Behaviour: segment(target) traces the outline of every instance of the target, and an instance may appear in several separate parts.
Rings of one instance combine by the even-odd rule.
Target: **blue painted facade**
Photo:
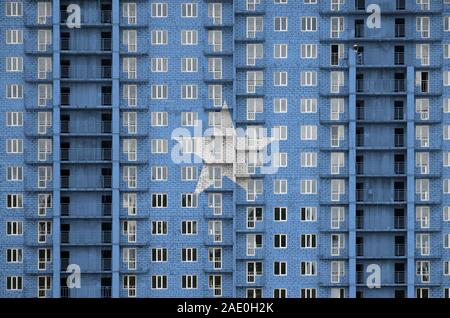
[[[388,297],[450,297],[450,191],[445,184],[450,180],[449,103],[450,4],[443,0],[418,1],[298,0],[52,0],[8,0],[1,3],[0,97],[2,102],[0,143],[6,147],[1,151],[0,212],[0,297]],[[193,195],[206,163],[173,163],[171,150],[179,144],[171,135],[179,127],[194,133],[195,118],[202,121],[204,131],[226,103],[235,128],[262,127],[272,132],[286,129],[278,150],[286,161],[275,173],[240,173],[232,167],[236,183],[224,176],[221,185],[201,191],[192,207],[186,207],[186,194]],[[373,2],[381,8],[381,28],[368,28],[366,7]],[[76,3],[81,9],[81,28],[68,28],[66,7]],[[68,265],[77,264],[81,271],[81,288],[67,287]],[[380,270],[380,287],[368,288],[373,268]],[[248,186],[261,181],[263,190],[253,198]],[[249,106],[255,99],[262,100],[262,109],[255,112]],[[275,192],[278,182],[286,184],[286,192]],[[210,204],[214,196],[219,203],[215,210]],[[221,171],[231,168],[223,163]]]

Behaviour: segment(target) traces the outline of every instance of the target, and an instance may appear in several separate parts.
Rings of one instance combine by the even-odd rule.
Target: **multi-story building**
[[[3,0],[0,9],[1,42],[0,57],[1,142],[0,159],[3,177],[0,182],[0,297],[450,297],[450,0],[79,0]],[[244,144],[253,149],[235,150],[236,131],[247,130]],[[198,151],[205,144],[215,144],[212,160]],[[202,132],[211,128],[213,136],[203,137]]]

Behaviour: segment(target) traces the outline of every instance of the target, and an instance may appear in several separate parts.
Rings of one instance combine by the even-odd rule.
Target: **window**
[[[315,98],[302,98],[300,103],[300,107],[301,113],[316,113],[317,111],[317,99]]]
[[[247,66],[252,66],[256,65],[256,61],[262,59],[264,50],[263,49],[263,45],[261,44],[255,44],[251,43],[253,44],[247,44],[246,49],[246,62]]]
[[[181,45],[197,45],[197,39],[198,37],[197,30],[182,30],[181,33]]]
[[[152,248],[151,255],[151,261],[154,262],[167,262],[168,256],[167,249],[165,248]]]
[[[300,264],[300,275],[303,276],[313,276],[317,275],[317,266],[316,262],[312,261],[302,261]]]
[[[10,30],[6,30],[6,44],[13,45],[23,44],[23,30],[13,29],[8,29]]]
[[[196,112],[182,112],[181,115],[181,125],[184,126],[196,126],[198,123],[198,113]]]
[[[6,153],[9,154],[18,154],[23,153],[23,140],[21,139],[7,139],[6,142]]]
[[[281,167],[287,167],[288,159],[288,154],[284,152],[279,152],[277,153],[273,153],[274,157],[273,158],[273,166],[276,167],[280,168]]]
[[[38,52],[43,52],[47,51],[47,47],[51,45],[52,41],[52,30],[38,30],[37,49]],[[42,2],[37,2],[40,3]]]
[[[6,289],[12,291],[22,290],[23,288],[23,281],[22,276],[7,276],[6,279]]]
[[[18,249],[14,248],[13,249],[9,248],[7,249],[6,250],[6,262],[9,263],[22,263],[23,258],[22,255],[22,249]]]
[[[40,84],[42,85],[38,85],[38,105],[39,107],[43,107],[47,105],[47,100],[53,99],[52,98],[52,85],[50,84]]]
[[[197,17],[197,3],[182,3],[181,6],[181,17],[186,18],[193,18]]]
[[[317,194],[317,180],[315,179],[302,179],[300,182],[300,193],[304,195],[312,195]]]
[[[19,166],[8,166],[7,169],[7,181],[22,181],[23,179],[23,167]]]
[[[274,31],[277,32],[287,32],[288,30],[288,17],[275,17],[274,20]]]
[[[137,213],[137,201],[136,194],[134,193],[124,193],[123,196],[123,208],[126,209],[128,215],[136,215]]]
[[[288,56],[288,45],[286,44],[274,44],[274,58],[277,59],[286,59]]]
[[[127,290],[128,297],[136,297],[136,276],[132,275],[124,275],[123,278],[123,289]]]
[[[152,221],[152,227],[151,231],[152,235],[167,235],[168,231],[167,221]]]
[[[52,71],[52,58],[48,57],[38,57],[37,78],[40,79],[47,79],[48,73],[51,73]]]
[[[430,272],[431,270],[429,261],[416,261],[416,275],[419,276],[422,283],[429,283],[430,279]]]
[[[430,107],[428,98],[419,98],[417,99],[416,100],[416,113],[420,114],[420,119],[423,120],[428,120],[429,118],[429,107]]]
[[[151,180],[154,181],[167,181],[168,175],[168,167],[166,166],[152,166],[151,171]]]
[[[197,235],[197,221],[191,220],[187,221],[182,221],[181,228],[181,234],[184,235]]]
[[[343,153],[339,153],[333,152],[332,151],[330,160],[331,162],[330,168],[331,170],[331,174],[340,174],[340,169],[344,167],[345,161],[345,154]]]
[[[198,86],[193,84],[189,84],[187,85],[181,85],[181,99],[197,99],[198,95]]]
[[[137,31],[135,30],[123,30],[122,37],[122,44],[126,46],[128,52],[136,52],[137,50]]]
[[[283,179],[281,180],[274,180],[274,194],[287,194],[287,180]]]
[[[215,79],[222,79],[222,71],[223,73],[222,66],[222,58],[208,58],[208,72],[211,73],[212,73],[212,78]]]
[[[302,207],[300,210],[300,220],[303,222],[313,222],[317,221],[317,207]]]
[[[196,181],[197,179],[197,167],[193,166],[184,166],[186,167],[181,167],[181,180],[184,181]]]
[[[181,251],[181,256],[182,254],[181,260],[184,262],[196,262],[197,260],[197,249],[195,248],[182,248]]]
[[[288,134],[288,127],[286,126],[274,126],[272,129],[272,138],[274,138],[276,140],[287,140]]]
[[[196,58],[192,58],[184,57],[182,58],[181,59],[181,72],[198,72],[198,59]]]
[[[128,134],[136,134],[137,132],[137,113],[135,112],[123,112],[123,126]]]
[[[345,193],[345,180],[338,180],[335,179],[331,180],[331,201],[340,201],[341,199],[341,195],[344,195]]]
[[[274,237],[274,248],[287,248],[287,235],[285,234],[275,234]]]
[[[167,45],[168,43],[168,31],[166,30],[152,30],[151,33],[151,44],[154,45]]]
[[[168,4],[166,3],[152,3],[151,6],[151,17],[154,18],[164,18],[168,16]]]
[[[218,30],[209,30],[208,33],[208,45],[212,46],[212,51],[215,52],[221,52],[222,50],[222,31]]]
[[[16,236],[23,235],[23,222],[21,221],[7,221],[6,224],[6,234],[10,236]]]
[[[330,225],[331,229],[339,229],[341,225],[341,223],[343,223],[345,219],[345,208],[343,207],[331,207],[330,213],[331,219],[331,223]]]
[[[287,263],[285,262],[280,262],[278,261],[273,263],[274,275],[275,276],[286,276],[287,274]]]
[[[300,238],[300,247],[304,249],[317,248],[317,238],[316,234],[302,234]]]
[[[274,86],[287,86],[288,84],[288,73],[285,71],[275,71],[274,74]]]
[[[263,113],[263,104],[264,100],[261,98],[249,98],[246,100],[247,104],[247,120],[255,120],[258,113]]]
[[[302,125],[301,128],[301,140],[317,140],[317,126],[313,125]]]
[[[38,161],[46,161],[51,154],[52,152],[52,139],[38,139]]]
[[[152,196],[152,208],[167,208],[168,204],[168,195],[164,193],[153,193]]]
[[[302,71],[301,74],[301,80],[300,85],[303,86],[317,86],[317,72],[313,71]]]
[[[316,298],[317,290],[314,288],[301,288],[300,291],[300,298]]]
[[[22,16],[22,2],[14,1],[10,1],[6,2],[6,16],[9,17],[17,17]]]
[[[163,127],[168,125],[168,113],[166,112],[152,112],[151,115],[151,125],[155,127]]]
[[[429,179],[416,179],[416,193],[419,197],[419,200],[422,201],[428,201],[429,199]],[[445,185],[446,181],[444,184]]]
[[[154,289],[167,289],[167,276],[163,275],[153,275],[151,278],[152,283],[151,288]]]
[[[283,221],[287,221],[287,208],[285,207],[275,207],[274,210],[274,221],[279,222]]]
[[[7,120],[6,121],[6,125],[9,127],[16,127],[23,126],[23,112],[7,112],[6,115]]]
[[[6,87],[6,98],[9,99],[22,99],[23,97],[23,86],[18,84],[7,84]]]
[[[128,24],[136,24],[137,22],[137,7],[136,3],[123,3],[122,6],[122,16],[127,19],[126,20]],[[152,10],[153,8],[153,3],[152,5]]]
[[[420,141],[420,147],[424,148],[428,148],[429,146],[429,126],[421,126],[417,125],[416,128],[416,140]]]
[[[317,18],[315,17],[301,17],[301,31],[304,32],[313,32],[317,31]]]
[[[197,289],[197,276],[195,275],[182,275],[182,289]]]
[[[420,32],[421,38],[429,38],[430,36],[430,18],[428,17],[416,17],[416,31],[419,32]]]
[[[168,70],[168,58],[160,57],[156,58],[152,58],[151,61],[151,71],[154,72],[167,72]]]
[[[301,47],[301,58],[304,59],[316,59],[317,57],[317,45],[315,44],[302,44]]]
[[[212,19],[214,25],[218,25],[222,24],[222,3],[208,3],[208,17]]]
[[[137,62],[136,58],[132,57],[134,58],[123,58],[123,72],[126,73],[127,79],[136,79],[137,77]]]
[[[331,72],[330,73],[330,81],[331,85],[330,90],[331,93],[339,93],[341,89],[344,85],[344,72],[340,71],[333,71]]]
[[[331,283],[340,283],[340,278],[344,276],[345,274],[345,263],[342,261],[332,261],[331,264]]]
[[[344,18],[342,17],[331,17],[330,24],[330,37],[333,38],[340,38],[342,32],[343,33],[344,31]]]
[[[341,98],[337,99],[333,98],[331,99],[330,110],[330,119],[333,120],[338,120],[340,119],[340,115],[344,113],[344,99]]]
[[[274,113],[287,113],[287,108],[288,102],[287,98],[274,98]]]
[[[6,72],[23,72],[23,58],[21,57],[6,57]]]
[[[247,38],[256,38],[257,34],[258,33],[263,32],[263,17],[247,17],[247,25],[246,23],[247,29]]]
[[[263,85],[263,81],[264,75],[262,71],[248,71],[247,74],[247,93],[256,93],[256,87],[259,87]]]
[[[181,207],[184,208],[196,208],[198,203],[198,197],[196,193],[183,193],[181,196]]]
[[[263,209],[260,207],[248,207],[247,210],[247,229],[253,229],[256,227],[256,223],[259,222],[261,222],[263,219]]]
[[[168,86],[166,85],[152,85],[151,88],[151,98],[156,100],[157,99],[167,99],[168,97]]]
[[[316,167],[317,165],[317,153],[315,152],[302,152],[301,155],[301,167],[304,168],[309,168]]]

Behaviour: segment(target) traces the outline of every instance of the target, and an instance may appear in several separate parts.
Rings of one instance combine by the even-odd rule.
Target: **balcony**
[[[112,235],[111,231],[61,231],[61,244],[74,245],[90,245],[90,244],[94,245],[111,244],[112,242]]]
[[[406,280],[406,276],[404,271],[395,271],[394,274],[394,283],[397,284],[405,284]]]
[[[402,175],[405,174],[405,162],[395,162],[394,165],[394,173],[398,175]]]
[[[112,22],[111,10],[100,10],[99,15],[95,16],[81,15],[81,27],[85,26],[106,25],[113,23]],[[69,13],[65,11],[60,11],[60,24],[63,26],[67,24],[67,19],[69,15]]]
[[[78,189],[82,190],[83,189],[89,190],[94,189],[102,190],[100,189],[111,189],[112,184],[112,180],[111,176],[100,176],[97,181],[90,179],[82,179],[72,180],[76,178],[73,178],[66,176],[61,176],[61,189],[70,189],[74,190]]]
[[[403,134],[395,134],[394,137],[394,146],[397,147],[405,147],[405,141],[404,143],[405,137]]]
[[[112,131],[112,123],[109,121],[102,121],[87,125],[86,123],[73,122],[65,120],[60,121],[60,129],[61,133],[66,134],[110,134]]]
[[[356,229],[364,229],[364,217],[362,216],[356,216]]]
[[[76,211],[74,211],[69,203],[62,203],[60,204],[61,208],[61,216],[66,217],[81,217],[79,218],[94,217],[99,216],[104,217],[108,217],[112,215],[112,204],[110,203],[102,203],[101,208],[101,215],[98,215],[96,210],[98,210],[96,206],[93,207],[93,211],[79,213],[80,210],[81,212],[81,208]]]
[[[398,257],[402,257],[406,255],[406,253],[405,244],[395,244],[395,256]]]
[[[405,224],[406,224],[405,220],[406,220],[404,216],[394,216],[394,228],[400,230],[402,230],[406,228]]]
[[[406,200],[406,191],[402,189],[398,189],[394,190],[394,201],[397,202],[405,202]]]
[[[102,286],[99,288],[85,288],[77,289],[75,288],[61,287],[60,291],[61,295],[60,294],[61,298],[111,298],[112,294],[112,287],[106,286]]]
[[[406,81],[403,79],[398,79],[392,80],[386,79],[372,80],[356,79],[356,92],[362,94],[380,95],[387,94],[400,94],[406,92]]]
[[[364,244],[356,244],[356,256],[364,256]]]
[[[96,68],[89,68],[86,70],[82,71],[78,68],[68,65],[61,65],[61,81],[94,81],[110,79],[112,78],[112,70],[111,66],[103,66]]]
[[[61,148],[61,161],[79,161],[83,162],[84,161],[112,161],[112,149],[104,148]]]
[[[79,264],[82,272],[86,273],[89,272],[91,273],[96,272],[107,272],[112,270],[112,259],[108,258],[102,258],[99,260],[87,259],[88,264],[82,265],[81,265],[83,262],[67,258],[61,258],[61,270],[62,272],[66,272],[66,268],[67,268],[69,264]]]
[[[99,106],[98,104],[99,102],[101,107],[102,106],[112,106],[112,94],[110,93],[103,93],[101,94],[101,98],[97,104],[90,106],[84,105],[74,105],[76,104],[71,101],[71,93],[61,93],[61,106],[64,107],[72,107],[84,109],[87,107],[91,107],[96,108]]]
[[[77,45],[73,44],[70,38],[61,38],[60,43],[60,48],[63,53],[69,53],[71,52],[79,54],[96,54],[104,52],[110,53],[112,49],[112,38],[102,38],[97,41],[86,42],[91,45]]]

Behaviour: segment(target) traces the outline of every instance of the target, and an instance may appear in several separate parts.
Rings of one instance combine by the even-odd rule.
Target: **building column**
[[[120,87],[119,83],[120,59],[119,53],[120,49],[120,31],[119,27],[120,19],[120,5],[119,0],[113,0],[112,3],[112,296],[114,298],[118,298],[120,290],[120,277],[119,273],[120,265],[120,204],[120,138]]]
[[[349,118],[349,132],[348,130],[349,142],[348,164],[349,168],[349,199],[348,222],[348,227],[349,260],[349,298],[356,298],[356,224],[356,173],[355,169],[356,161],[356,55],[354,50],[351,47],[348,52],[349,56],[349,100],[348,104]]]
[[[53,68],[52,96],[53,104],[52,120],[53,134],[53,191],[52,195],[53,213],[52,228],[53,238],[53,248],[52,252],[53,272],[52,282],[53,298],[60,298],[60,293],[61,289],[60,282],[60,274],[61,270],[60,257],[60,244],[61,240],[60,231],[60,217],[61,213],[60,208],[60,0],[54,0],[52,10],[53,19],[52,32],[52,38],[53,54],[52,58]]]
[[[415,234],[414,230],[415,224],[415,155],[415,127],[414,123],[415,111],[415,97],[414,93],[415,87],[415,72],[414,67],[411,66],[407,68],[407,298],[415,298],[415,290],[414,286],[415,276],[415,261],[414,257],[415,249]]]

